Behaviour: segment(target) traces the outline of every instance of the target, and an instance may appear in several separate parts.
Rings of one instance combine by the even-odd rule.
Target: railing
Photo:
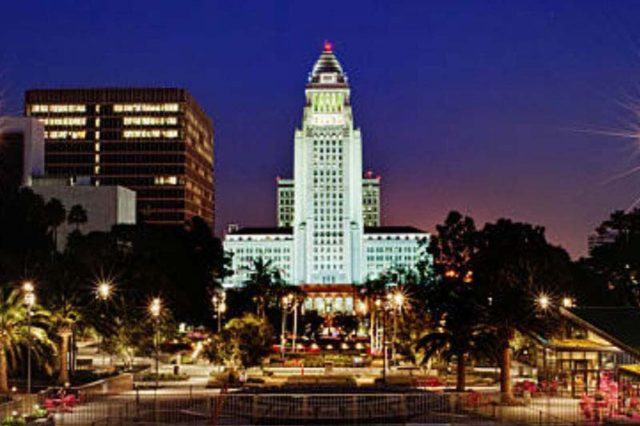
[[[90,395],[84,403],[72,408],[70,412],[55,413],[56,425],[108,425],[181,424],[200,425],[221,424],[238,425],[261,424],[337,424],[389,423],[394,424],[417,423],[477,423],[487,421],[515,424],[582,424],[605,420],[585,417],[575,399],[552,397],[533,398],[528,405],[501,405],[499,394],[418,392],[408,393],[313,393],[244,394],[238,393],[221,394],[201,393],[187,394],[140,392],[139,394],[117,395]]]

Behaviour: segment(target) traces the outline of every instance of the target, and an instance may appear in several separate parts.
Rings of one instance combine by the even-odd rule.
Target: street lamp
[[[575,304],[574,300],[570,297],[564,297],[562,303],[564,308],[572,308],[576,305]]]
[[[281,350],[281,355],[284,359],[285,352],[286,340],[286,322],[287,310],[291,302],[293,297],[291,294],[287,294],[286,296],[282,297],[282,310],[281,333],[281,345],[280,352]]]
[[[154,335],[155,362],[156,382],[156,390],[158,389],[159,381],[159,323],[160,317],[162,310],[162,301],[159,297],[155,297],[151,302],[149,306],[149,312],[151,316],[154,321],[154,326],[155,330]]]
[[[110,281],[99,281],[96,286],[96,297],[104,303],[108,302],[112,295],[113,285]],[[101,343],[100,345],[103,352],[102,363],[103,369],[107,360],[105,360],[106,357],[104,345],[104,333],[101,333]],[[104,313],[102,313],[101,317],[104,321]]]
[[[217,332],[221,332],[221,321],[222,315],[226,310],[227,307],[226,302],[226,293],[222,292],[219,296],[218,293],[214,294],[212,298],[212,302],[214,309],[216,313],[217,321]]]
[[[109,300],[111,296],[112,292],[112,283],[107,281],[102,281],[97,284],[96,289],[96,294],[98,298],[105,302]]]
[[[397,289],[393,294],[390,300],[392,302],[392,306],[390,306],[393,312],[393,326],[392,349],[392,361],[395,362],[396,354],[396,345],[398,325],[398,317],[402,311],[405,303],[405,296],[401,289]]]
[[[36,302],[35,289],[33,283],[30,281],[25,281],[22,286],[22,289],[24,293],[24,302],[27,309],[28,344],[27,378],[27,393],[31,394],[32,375],[31,366],[32,337],[31,327],[32,319],[32,313],[33,307]]]
[[[549,298],[546,294],[542,293],[537,297],[537,302],[539,306],[542,310],[546,310],[548,309],[550,305],[550,300]]]

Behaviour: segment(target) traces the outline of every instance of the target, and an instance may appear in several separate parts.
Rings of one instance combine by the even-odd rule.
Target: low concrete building
[[[47,201],[53,198],[60,200],[68,212],[75,205],[81,205],[86,211],[88,220],[85,224],[79,225],[78,229],[83,233],[87,233],[96,231],[107,232],[116,224],[136,224],[136,195],[135,191],[119,186],[92,186],[83,182],[64,179],[34,179],[32,187],[33,191],[41,196]],[[66,236],[76,228],[65,223],[59,228],[58,249],[63,249],[66,243]]]

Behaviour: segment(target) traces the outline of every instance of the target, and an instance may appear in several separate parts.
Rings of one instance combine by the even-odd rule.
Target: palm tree
[[[72,206],[68,214],[67,221],[70,225],[74,225],[76,230],[78,230],[80,225],[86,223],[88,220],[87,213],[83,206],[79,204],[75,204],[77,205]]]
[[[481,354],[488,337],[482,324],[480,317],[482,313],[480,305],[475,301],[472,289],[468,287],[463,288],[457,287],[439,301],[432,299],[431,304],[439,303],[439,309],[432,314],[431,323],[434,330],[422,336],[417,343],[417,349],[424,351],[424,355],[422,359],[423,364],[437,354],[441,356],[448,362],[456,359],[456,391],[462,392],[465,390],[466,378],[465,366],[468,358]]]
[[[69,382],[69,372],[68,357],[70,346],[70,338],[74,332],[74,328],[78,322],[82,319],[82,315],[76,304],[69,300],[61,300],[52,307],[50,317],[51,328],[53,332],[57,337],[58,341],[58,367],[59,371],[58,380],[59,384],[63,385]]]
[[[15,367],[21,349],[31,343],[32,354],[41,359],[42,351],[51,344],[47,334],[48,315],[39,305],[31,306],[31,323],[29,327],[29,312],[24,300],[24,296],[20,290],[4,285],[0,288],[0,393],[9,393],[8,376],[10,364]]]
[[[375,326],[378,313],[378,308],[376,305],[376,300],[381,300],[385,297],[387,290],[387,285],[388,281],[384,275],[373,278],[369,278],[360,286],[359,293],[364,297],[367,310],[369,314],[369,331],[370,347],[373,351],[376,340],[375,332],[376,334]]]
[[[244,284],[244,288],[248,291],[249,295],[256,304],[256,313],[261,319],[266,319],[266,310],[269,305],[277,301],[281,297],[285,283],[281,276],[280,270],[275,267],[272,260],[266,260],[261,257],[253,259],[248,280]]]
[[[62,203],[57,198],[51,198],[45,205],[45,213],[46,219],[48,223],[54,244],[54,245],[57,250],[58,236],[58,229],[61,224],[64,223],[66,216],[66,211]]]
[[[68,356],[70,349],[70,338],[79,327],[100,321],[100,315],[91,310],[95,307],[90,303],[96,299],[91,292],[87,290],[90,275],[86,268],[71,251],[66,251],[56,256],[50,264],[46,274],[46,286],[43,286],[43,298],[50,314],[50,332],[55,338],[58,348],[57,352],[59,373],[58,380],[61,385],[69,382],[69,371]]]

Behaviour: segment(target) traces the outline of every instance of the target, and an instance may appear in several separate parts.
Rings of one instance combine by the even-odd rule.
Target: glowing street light
[[[550,300],[548,296],[543,293],[538,296],[537,302],[540,308],[544,310],[548,309],[550,305]]]
[[[572,298],[568,297],[564,297],[562,303],[564,308],[573,308],[575,305],[574,301]]]
[[[227,307],[226,302],[226,293],[222,292],[219,296],[218,293],[213,295],[211,300],[216,313],[217,321],[217,331],[220,332],[221,330],[221,323],[222,315],[226,310]]]
[[[30,281],[25,281],[22,285],[22,290],[26,293],[24,294],[33,293],[35,289],[33,283]]]
[[[157,297],[153,299],[152,300],[149,306],[149,312],[153,319],[157,320],[159,317],[161,313],[162,307],[162,303],[161,298]]]
[[[396,291],[393,295],[393,301],[395,305],[395,307],[399,310],[404,306],[405,298],[404,294],[400,291]]]
[[[97,284],[96,288],[96,292],[98,299],[99,297],[102,301],[106,301],[109,300],[112,294],[112,283],[111,283],[107,281],[102,281]]]

